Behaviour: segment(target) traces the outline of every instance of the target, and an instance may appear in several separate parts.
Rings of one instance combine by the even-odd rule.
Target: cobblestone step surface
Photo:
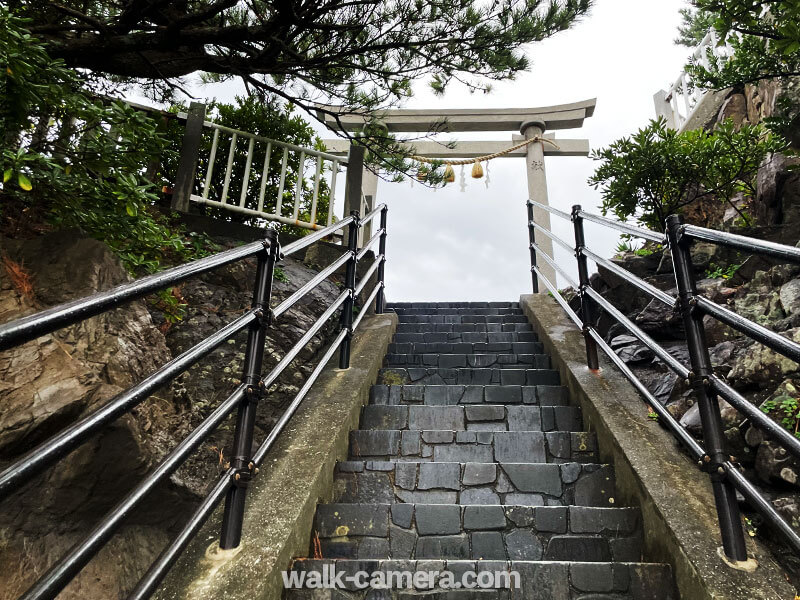
[[[541,342],[514,342],[509,340],[498,342],[478,342],[474,343],[464,342],[429,342],[393,343],[389,345],[389,354],[461,354],[465,355],[484,354],[541,354],[545,351]]]
[[[527,318],[521,314],[499,315],[484,315],[422,314],[415,315],[397,314],[399,323],[434,324],[512,324],[528,324]]]
[[[400,344],[412,343],[460,344],[464,343],[475,344],[535,343],[539,341],[538,335],[531,331],[465,331],[459,332],[444,331],[440,332],[416,332],[396,333],[394,339],[395,343]],[[394,351],[391,344],[389,352]]]
[[[500,405],[482,404],[470,406],[368,406],[362,409],[361,429],[424,430],[448,430],[459,433],[462,438],[461,432],[468,431],[498,432],[503,431],[536,432],[543,431],[557,431],[567,432],[580,431],[582,427],[581,413],[578,408],[570,406],[552,406]],[[484,436],[488,443],[489,436]]]
[[[526,321],[524,322],[520,321],[511,323],[417,323],[399,322],[396,331],[401,334],[406,333],[449,333],[453,334],[472,333],[533,333],[533,327]]]
[[[388,385],[492,385],[515,386],[560,385],[560,377],[557,371],[550,369],[490,368],[483,369],[475,368],[454,368],[386,367],[379,371],[378,383]]]
[[[584,506],[613,507],[615,500],[615,483],[612,466],[593,463],[485,463],[374,461],[347,461],[338,463],[334,478],[334,499],[340,503],[355,503],[498,504],[536,506]]]
[[[493,353],[471,354],[453,354],[435,353],[433,354],[387,354],[385,361],[386,367],[402,367],[406,368],[417,367],[449,369],[457,368],[494,369],[550,369],[550,357],[545,354],[513,354]]]
[[[315,517],[314,530],[320,540],[323,556],[334,558],[456,559],[575,561],[597,562],[616,561],[638,561],[641,557],[642,535],[638,508],[614,509],[587,507],[546,507],[487,505],[415,504],[328,504],[319,507]]]
[[[489,316],[512,315],[523,315],[523,311],[518,307],[471,307],[467,308],[461,307],[444,307],[430,308],[408,307],[396,307],[392,309],[397,315],[480,315]]]
[[[570,403],[565,387],[550,385],[527,386],[475,385],[374,385],[370,392],[370,405],[409,405],[422,404],[432,406],[490,404],[496,405],[505,404],[517,404],[547,406],[565,406]]]
[[[397,570],[413,573],[450,570],[459,578],[467,572],[507,574],[509,570],[519,570],[520,587],[495,586],[490,589],[456,589],[433,582],[430,586],[396,585],[387,589],[291,590],[286,597],[290,600],[493,600],[672,600],[674,588],[669,566],[642,562],[642,523],[639,508],[618,506],[613,466],[600,463],[596,434],[585,431],[580,409],[570,403],[569,394],[517,303],[403,303],[391,305],[400,322],[357,429],[350,433],[348,460],[339,462],[333,474],[333,502],[318,506],[308,555],[316,559],[295,562],[295,573],[317,574],[334,567],[351,573]]]

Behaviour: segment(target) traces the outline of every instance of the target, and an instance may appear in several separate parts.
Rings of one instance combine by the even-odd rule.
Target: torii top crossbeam
[[[386,110],[379,113],[380,121],[392,132],[427,132],[438,123],[446,120],[446,131],[451,132],[496,131],[520,131],[522,124],[528,122],[544,122],[549,130],[571,129],[581,127],[585,119],[593,115],[597,99],[590,99],[576,103],[534,108],[480,109],[396,109]],[[332,115],[320,112],[320,116],[329,128],[351,131],[363,126],[365,118],[354,114],[344,114],[340,115],[341,127]],[[326,105],[326,109],[337,113],[340,109]]]

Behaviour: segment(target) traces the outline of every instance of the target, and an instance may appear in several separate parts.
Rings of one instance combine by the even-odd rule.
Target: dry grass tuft
[[[0,258],[4,269],[9,277],[15,290],[26,299],[33,302],[35,298],[34,289],[31,276],[25,269],[23,264],[17,262],[12,259],[4,252]]]

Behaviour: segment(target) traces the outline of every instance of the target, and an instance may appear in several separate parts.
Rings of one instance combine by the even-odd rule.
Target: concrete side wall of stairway
[[[520,304],[552,361],[552,367],[560,372],[562,384],[568,387],[571,398],[580,402],[586,428],[596,434],[601,462],[613,464],[616,471],[617,506],[637,506],[641,508],[644,527],[644,555],[647,560],[671,564],[681,597],[692,600],[747,599],[779,600],[793,597],[795,592],[768,552],[751,539],[748,552],[758,560],[759,568],[752,574],[729,568],[717,553],[721,542],[711,487],[707,476],[699,471],[664,428],[648,418],[647,406],[630,383],[601,355],[601,372],[593,373],[586,368],[583,336],[553,299],[546,295],[523,295]]]
[[[181,557],[154,598],[165,600],[220,598],[228,600],[277,599],[281,597],[282,581],[281,572],[289,568],[292,558],[307,555],[312,524],[317,503],[332,500],[334,467],[337,461],[346,459],[350,431],[357,428],[362,407],[368,402],[370,387],[375,381],[396,326],[396,316],[392,314],[366,316],[360,325],[351,349],[351,368],[346,371],[337,370],[334,358],[316,383],[267,457],[249,491],[245,516],[242,545],[234,551],[220,551],[217,544],[223,507],[215,512]]]

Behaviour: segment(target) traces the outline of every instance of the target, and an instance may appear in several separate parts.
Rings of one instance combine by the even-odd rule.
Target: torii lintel
[[[428,132],[434,128],[439,128],[445,122],[442,132],[501,131],[512,131],[519,132],[522,125],[528,122],[545,122],[547,130],[570,129],[582,127],[585,119],[593,115],[596,105],[596,98],[574,103],[535,108],[477,109],[388,109],[375,114],[390,132]],[[319,117],[332,130],[352,131],[364,126],[365,116],[345,112],[340,106],[318,105],[325,110],[340,114],[338,123],[332,115],[322,111],[317,112]]]

